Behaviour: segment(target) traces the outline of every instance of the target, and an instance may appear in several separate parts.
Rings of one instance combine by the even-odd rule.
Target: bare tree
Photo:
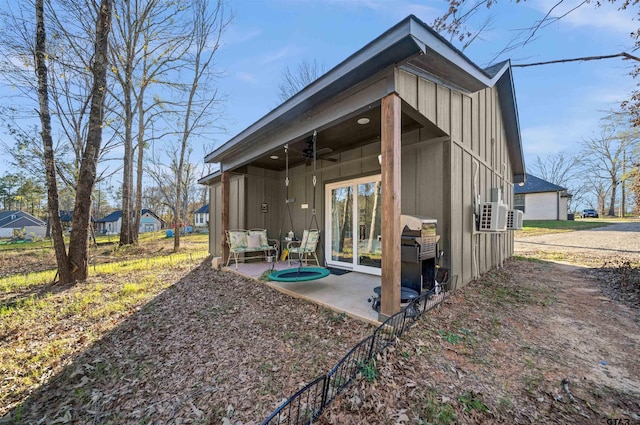
[[[43,143],[44,157],[47,188],[49,219],[58,269],[59,280],[63,283],[69,283],[73,281],[72,271],[70,267],[63,237],[58,204],[58,194],[53,145],[53,141],[51,133],[51,120],[49,110],[49,101],[48,94],[49,90],[46,60],[46,33],[44,15],[44,0],[36,0],[35,8],[36,20],[35,65],[38,81],[38,94],[40,110],[40,119],[42,128],[41,135]]]
[[[480,37],[483,32],[490,28],[492,16],[488,18],[483,18],[483,11],[487,11],[497,4],[498,0],[447,0],[449,5],[447,12],[433,20],[432,27],[452,40],[462,43],[464,48]],[[521,48],[535,41],[542,30],[548,26],[557,23],[570,14],[581,8],[588,7],[600,7],[603,3],[599,1],[582,0],[568,10],[560,13],[556,10],[564,1],[560,0],[552,2],[544,17],[523,28],[514,29],[512,37],[502,49],[496,53],[490,62],[496,61],[500,56]],[[609,55],[593,56],[577,58],[567,58],[530,64],[517,64],[513,66],[528,66],[589,60],[598,60],[616,58],[630,59],[636,62],[630,75],[635,79],[640,73],[640,58],[624,52]],[[640,126],[640,90],[636,88],[630,95],[629,99],[621,103],[622,108],[628,112],[631,119],[635,126]],[[635,8],[636,20],[640,18],[640,12],[637,0],[609,0],[609,3],[618,5],[619,14],[629,13],[629,9]],[[630,33],[630,37],[634,44],[633,51],[640,49],[640,28]]]
[[[615,208],[617,187],[621,180],[626,151],[631,150],[638,140],[633,137],[629,137],[628,133],[619,131],[617,127],[611,123],[605,123],[601,128],[600,134],[589,139],[583,141],[583,152],[589,173],[600,178],[605,180],[609,189],[608,193],[610,198],[607,214],[611,216],[615,216]],[[602,195],[602,189],[605,185],[597,185],[598,189],[598,195]]]
[[[177,233],[182,225],[180,217],[185,218],[196,193],[193,189],[196,185],[196,179],[199,169],[198,165],[191,162],[192,149],[188,148],[185,153],[182,169],[182,176],[178,179],[181,146],[176,144],[167,146],[162,151],[162,155],[151,155],[147,160],[146,173],[155,184],[147,188],[145,198],[150,205],[154,205],[154,209],[161,216],[165,210],[169,213],[171,222],[181,224],[174,227]],[[168,163],[161,162],[160,157],[169,159]]]
[[[565,188],[571,196],[568,199],[568,205],[569,211],[573,211],[574,207],[584,201],[584,197],[586,190],[586,186],[583,176],[583,172],[582,161],[578,155],[572,155],[564,151],[558,153],[547,155],[544,160],[537,156],[536,161],[532,166],[532,173],[545,180]]]
[[[186,97],[183,102],[175,105],[183,107],[177,131],[180,137],[179,148],[177,152],[176,181],[176,204],[174,221],[176,230],[174,240],[174,252],[180,250],[180,226],[184,220],[183,210],[180,206],[183,195],[183,180],[188,149],[191,139],[206,127],[215,127],[215,120],[211,115],[221,101],[212,81],[216,77],[213,60],[220,45],[221,37],[230,21],[225,14],[223,1],[195,0],[192,3],[192,24],[190,28],[191,34],[188,52],[184,59],[189,66],[187,71],[192,78],[190,84],[185,85]]]
[[[72,225],[75,230],[71,236],[68,255],[66,252],[63,238],[58,205],[58,194],[49,109],[49,88],[47,76],[47,42],[44,13],[44,0],[36,0],[36,21],[35,66],[38,79],[39,114],[41,120],[48,195],[49,213],[60,282],[69,283],[87,278],[87,252],[88,230],[90,216],[91,194],[96,177],[96,171],[102,138],[104,98],[106,91],[107,49],[111,18],[112,0],[101,0],[95,22],[95,42],[92,66],[93,80],[89,118],[89,129],[80,167],[73,220]]]
[[[316,60],[310,61],[304,58],[298,65],[295,71],[291,70],[288,66],[282,71],[282,82],[278,85],[279,92],[278,96],[281,101],[284,102],[321,76],[325,71],[324,65],[320,65]]]
[[[142,207],[142,191],[144,151],[148,141],[148,132],[161,112],[162,99],[158,96],[149,96],[152,86],[173,86],[175,77],[171,74],[184,65],[182,58],[188,47],[188,32],[184,21],[189,12],[184,3],[164,0],[132,0],[117,3],[111,54],[112,60],[115,65],[113,69],[118,88],[111,91],[119,104],[119,115],[124,127],[121,137],[124,144],[122,198],[122,223],[120,237],[120,246],[137,243]],[[133,188],[134,163],[137,163],[135,192]],[[155,138],[160,139],[162,135],[154,134]],[[137,162],[133,159],[137,150]],[[135,207],[133,200],[135,194]]]
[[[93,47],[95,43],[95,20],[91,22],[97,8],[92,2],[59,0],[58,4],[43,2],[43,19],[56,35],[47,41],[47,82],[51,124],[58,135],[52,148],[56,158],[55,165],[60,190],[70,190],[75,191],[89,126],[89,117],[91,93]],[[22,163],[21,167],[29,167],[39,174],[44,168],[44,153],[42,143],[31,128],[31,100],[39,104],[37,82],[33,77],[35,50],[34,44],[35,38],[26,8],[33,2],[20,2],[20,7],[1,15],[0,36],[0,54],[6,59],[0,62],[1,73],[17,90],[19,96],[28,102],[12,102],[11,106],[0,109],[3,120],[16,142],[14,146],[5,145],[4,150],[15,163]],[[101,146],[100,159],[106,158],[110,150],[118,146],[108,137]],[[103,167],[97,179],[114,172],[107,167]],[[23,121],[29,122],[28,126],[22,126]]]
[[[89,126],[79,174],[74,212],[72,222],[73,231],[70,237],[69,252],[69,265],[75,273],[76,279],[82,281],[86,280],[88,272],[87,254],[90,219],[91,215],[91,198],[97,174],[97,165],[101,150],[104,116],[104,102],[107,91],[108,47],[108,38],[111,27],[112,7],[112,0],[101,0],[99,9],[97,13],[95,29],[95,50],[91,67],[93,79],[89,117]]]

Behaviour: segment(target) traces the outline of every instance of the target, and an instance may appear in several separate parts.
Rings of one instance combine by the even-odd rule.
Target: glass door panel
[[[357,186],[358,223],[358,236],[357,259],[357,265],[370,267],[381,268],[381,181],[360,183]]]
[[[326,252],[331,254],[327,256],[327,264],[372,274],[381,275],[381,224],[382,200],[380,176],[370,176],[341,182],[328,184],[325,189],[326,203],[326,226],[327,232],[325,244]]]
[[[352,185],[331,190],[331,199],[330,204],[331,212],[330,216],[331,223],[330,230],[331,260],[335,262],[353,264],[353,227],[352,223],[353,211],[353,192]]]

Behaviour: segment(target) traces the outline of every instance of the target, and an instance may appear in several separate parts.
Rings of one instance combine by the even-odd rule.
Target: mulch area
[[[51,379],[31,394],[21,406],[8,413],[22,417],[21,423],[72,423],[76,424],[111,423],[258,423],[268,416],[283,400],[312,379],[326,372],[358,342],[371,332],[371,327],[304,301],[288,297],[260,283],[239,277],[235,274],[215,271],[205,262],[182,278],[150,302],[126,318],[96,343],[73,359]]]

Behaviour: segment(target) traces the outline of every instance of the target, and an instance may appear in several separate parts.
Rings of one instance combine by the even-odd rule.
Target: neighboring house
[[[199,228],[207,227],[209,220],[209,204],[205,204],[197,210],[195,211],[194,216],[194,227]]]
[[[67,229],[71,227],[72,223],[73,215],[73,211],[71,210],[60,210],[59,213],[60,213],[60,217],[61,225],[63,229]]]
[[[117,210],[102,218],[95,221],[96,227],[96,232],[111,234],[116,234],[120,233],[122,224],[122,210]],[[151,232],[160,230],[164,228],[164,222],[154,213],[148,209],[143,209],[140,224],[139,233]]]
[[[514,185],[514,208],[523,211],[525,220],[567,220],[568,216],[568,200],[571,196],[564,187],[554,184],[530,174],[526,174],[526,182],[522,185]]]
[[[320,261],[330,266],[382,276],[381,314],[388,315],[400,309],[401,214],[436,218],[439,246],[446,253],[440,264],[450,269],[454,287],[461,287],[502,262],[513,253],[513,232],[490,233],[474,231],[475,202],[490,202],[493,194],[503,193],[508,208],[513,205],[513,185],[524,181],[525,169],[511,66],[509,60],[482,69],[416,17],[410,15],[204,158],[207,163],[219,163],[221,170],[198,180],[210,186],[209,252],[216,256],[225,255],[224,229],[266,228],[270,237],[278,237],[291,208],[293,229],[297,237],[311,221],[315,195],[318,225],[321,231]],[[317,129],[317,185],[313,188],[312,135]],[[289,187],[285,187],[285,144],[289,153]]]
[[[33,235],[43,237],[46,235],[46,223],[43,221],[24,211],[14,210],[16,211],[4,211],[0,212],[0,238],[12,238],[14,235],[14,230],[20,232],[24,231],[25,236],[29,236]]]
[[[60,210],[60,215],[61,225],[63,229],[64,230],[71,229],[73,217],[73,210]],[[93,216],[91,218],[91,222],[95,224],[95,220]]]

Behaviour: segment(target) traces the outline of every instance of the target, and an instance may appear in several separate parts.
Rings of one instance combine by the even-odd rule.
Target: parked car
[[[584,209],[581,214],[581,218],[588,218],[586,217],[598,218],[599,216],[596,210],[592,209]]]

